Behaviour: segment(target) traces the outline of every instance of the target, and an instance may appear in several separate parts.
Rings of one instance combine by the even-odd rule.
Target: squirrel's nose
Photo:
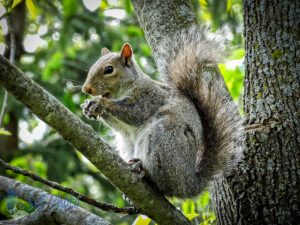
[[[90,86],[89,85],[85,85],[82,87],[82,91],[85,93],[93,95],[95,93],[94,89]]]

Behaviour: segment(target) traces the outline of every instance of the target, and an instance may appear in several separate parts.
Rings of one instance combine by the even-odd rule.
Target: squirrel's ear
[[[121,52],[121,56],[122,60],[125,64],[125,65],[129,65],[131,61],[131,58],[133,54],[133,51],[130,45],[131,44],[125,43],[122,48]]]
[[[110,52],[107,48],[103,47],[105,48],[102,48],[101,52],[101,56],[103,56],[110,53]]]

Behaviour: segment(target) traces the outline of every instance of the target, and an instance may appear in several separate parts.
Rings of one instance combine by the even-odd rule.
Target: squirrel
[[[208,187],[215,177],[235,168],[240,158],[242,150],[240,139],[242,132],[242,120],[237,107],[232,101],[223,79],[219,73],[211,69],[221,60],[224,51],[222,42],[208,33],[206,29],[193,26],[174,34],[173,38],[162,41],[160,48],[162,54],[160,58],[161,72],[166,79],[165,82],[155,81],[141,71],[134,59],[132,47],[126,42],[119,53],[112,53],[106,48],[102,48],[100,58],[90,69],[81,91],[95,97],[84,102],[81,106],[85,116],[103,121],[121,135],[124,144],[119,150],[120,156],[132,165],[139,165],[132,167],[135,172],[148,174],[151,181],[155,183],[160,192],[167,196],[173,196],[184,198],[195,196]],[[169,45],[165,49],[163,45]]]

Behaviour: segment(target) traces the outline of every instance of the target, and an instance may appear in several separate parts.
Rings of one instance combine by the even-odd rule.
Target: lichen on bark
[[[217,211],[219,225],[236,224],[240,225],[257,224],[297,224],[300,220],[300,151],[299,96],[299,82],[299,63],[300,59],[299,48],[300,27],[299,12],[300,1],[289,1],[245,0],[244,5],[244,21],[246,53],[245,62],[246,66],[244,101],[246,140],[245,158],[241,163],[235,176],[215,183],[215,203]],[[225,199],[222,193],[227,193]]]

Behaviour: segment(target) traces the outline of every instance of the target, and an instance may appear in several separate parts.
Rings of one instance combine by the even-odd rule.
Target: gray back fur
[[[197,173],[203,178],[209,179],[214,175],[220,174],[223,171],[229,172],[235,167],[241,156],[242,150],[242,138],[243,134],[242,123],[242,119],[239,113],[238,108],[234,103],[228,91],[225,83],[222,77],[216,68],[216,64],[222,60],[225,54],[223,42],[219,36],[210,34],[207,28],[192,26],[192,27],[174,34],[173,38],[164,40],[161,47],[170,51],[162,52],[160,64],[161,71],[166,82],[184,94],[187,95],[196,107],[202,122],[204,132],[205,152],[199,152],[197,160]],[[169,43],[177,43],[171,47]],[[168,45],[168,47],[163,46]]]

